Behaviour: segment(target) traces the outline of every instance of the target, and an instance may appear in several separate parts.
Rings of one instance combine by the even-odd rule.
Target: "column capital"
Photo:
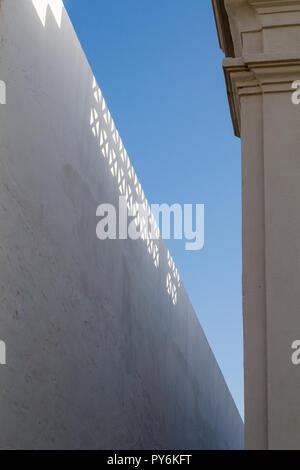
[[[235,135],[240,136],[240,97],[243,95],[290,91],[292,82],[300,77],[300,0],[212,0],[214,9],[220,45],[226,55],[223,64],[231,113]]]
[[[223,65],[231,114],[235,135],[240,138],[240,100],[242,96],[274,93],[291,92],[291,85],[294,80],[300,79],[300,53],[298,57],[283,58],[275,54],[266,55],[262,53],[255,55],[249,55],[244,58],[228,58],[224,59]]]

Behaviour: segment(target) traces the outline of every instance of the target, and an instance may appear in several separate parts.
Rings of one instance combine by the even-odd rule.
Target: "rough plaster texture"
[[[300,368],[291,363],[292,343],[300,338],[300,247],[299,243],[300,225],[300,161],[299,157],[300,139],[300,106],[292,103],[292,83],[300,78],[300,0],[213,0],[221,45],[227,57],[223,64],[235,133],[242,138],[243,190],[243,301],[245,360],[245,445],[247,449],[300,449]],[[234,53],[229,48],[233,41]],[[229,39],[228,26],[232,34]]]
[[[243,448],[243,424],[214,357],[164,244],[160,239],[156,248],[148,247],[145,241],[99,241],[96,237],[96,208],[101,202],[117,203],[120,192],[130,187],[136,198],[144,198],[129,161],[65,10],[54,0],[47,10],[38,9],[37,0],[2,0],[0,11],[0,78],[7,84],[7,104],[0,106],[0,335],[7,345],[7,365],[0,367],[0,449],[115,448],[119,449],[168,448],[192,449]],[[169,293],[165,287],[168,273],[174,283]]]

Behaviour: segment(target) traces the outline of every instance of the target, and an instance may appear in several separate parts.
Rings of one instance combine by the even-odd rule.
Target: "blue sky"
[[[240,140],[234,137],[227,100],[222,65],[223,54],[219,47],[210,0],[70,0],[63,0],[144,190],[149,203],[205,203],[205,248],[198,252],[185,252],[184,241],[166,241],[202,326],[242,416],[244,412],[243,397],[243,350],[241,280],[241,171]]]

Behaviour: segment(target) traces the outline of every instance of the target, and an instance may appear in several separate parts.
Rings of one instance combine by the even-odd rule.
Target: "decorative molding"
[[[212,2],[215,18],[220,47],[223,51],[226,57],[235,57],[233,41],[230,29],[229,21],[227,13],[225,7],[224,0],[212,0]]]
[[[240,137],[240,100],[242,96],[260,94],[290,92],[292,82],[300,78],[300,45],[298,50],[294,27],[300,25],[300,0],[213,0],[216,22],[221,46],[227,56],[224,60],[223,65],[231,114],[235,135]],[[273,28],[275,41],[280,28],[287,28],[291,26],[292,34],[285,43],[281,45],[279,52],[272,51],[272,47],[267,47],[271,44],[272,36],[264,36],[264,31]],[[291,50],[290,45],[295,36],[295,50]],[[235,57],[233,52],[234,48],[239,51],[240,57]],[[232,43],[231,55],[227,54]],[[242,48],[238,47],[241,41]]]
[[[300,1],[298,0],[248,0],[248,3],[255,8],[258,14],[263,14],[287,12],[291,12],[300,11]]]
[[[235,58],[226,58],[223,63],[229,103],[234,130],[236,136],[240,137],[241,124],[240,111],[240,100],[241,96],[258,95],[276,93],[291,92],[291,85],[293,81],[300,77],[300,56],[295,58],[281,59],[262,54],[260,55],[249,56],[245,59]]]

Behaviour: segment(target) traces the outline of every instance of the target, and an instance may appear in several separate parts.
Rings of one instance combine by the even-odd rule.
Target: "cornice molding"
[[[276,93],[291,92],[291,86],[293,81],[300,78],[300,57],[280,58],[273,55],[267,56],[263,54],[248,56],[244,59],[236,58],[226,58],[223,63],[229,103],[234,130],[236,136],[240,138],[241,122],[241,114],[240,110],[241,102],[241,97],[252,95],[260,95],[272,93]]]
[[[272,93],[287,92],[291,90],[291,85],[294,80],[300,79],[300,44],[298,39],[300,35],[300,0],[212,0],[215,14],[220,44],[226,55],[223,64],[230,108],[235,135],[240,137],[240,100],[242,96]]]
[[[227,13],[225,7],[224,0],[212,0],[213,9],[216,23],[220,47],[223,51],[226,57],[234,57],[234,49],[232,37],[230,29],[229,21]]]

